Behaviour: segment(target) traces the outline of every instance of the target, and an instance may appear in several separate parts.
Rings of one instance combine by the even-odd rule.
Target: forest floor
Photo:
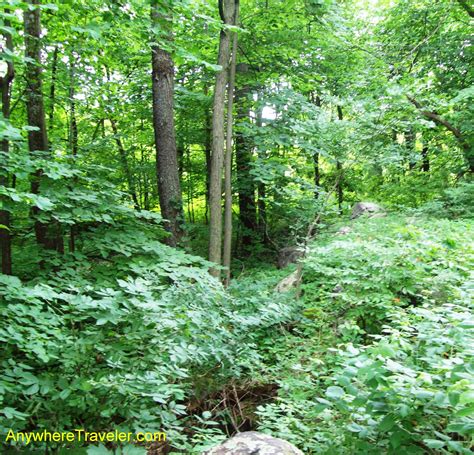
[[[383,218],[362,219],[332,225],[313,242],[305,262],[296,319],[289,324],[275,327],[259,345],[260,365],[252,370],[251,379],[238,379],[223,390],[213,403],[220,404],[211,409],[227,432],[259,429],[292,442],[306,453],[425,453],[433,448],[445,448],[456,453],[468,453],[471,424],[467,417],[472,409],[474,368],[469,357],[473,347],[472,287],[474,223],[470,220],[438,219],[423,215],[395,213]],[[283,270],[261,269],[240,278],[230,290],[235,296],[240,297],[259,288],[271,292],[281,278],[291,273],[295,265]],[[341,226],[350,226],[350,232],[344,235],[337,234]],[[298,297],[291,292],[293,302]]]

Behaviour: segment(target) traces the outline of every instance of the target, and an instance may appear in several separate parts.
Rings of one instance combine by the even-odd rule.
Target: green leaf
[[[381,422],[380,421],[379,427],[380,431],[385,432],[391,429],[395,425],[396,421],[394,417],[395,416],[388,414],[390,415],[385,416]]]
[[[338,386],[329,386],[326,391],[326,395],[328,398],[337,399],[341,398],[345,393],[344,389]]]
[[[423,439],[424,443],[430,448],[434,449],[438,449],[444,447],[446,443],[445,441],[430,439]]]

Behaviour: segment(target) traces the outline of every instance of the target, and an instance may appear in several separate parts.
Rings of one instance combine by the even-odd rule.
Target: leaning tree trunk
[[[10,231],[11,226],[10,219],[10,212],[7,210],[0,210],[0,243],[2,262],[1,273],[11,275],[12,271],[11,236]],[[14,76],[14,68],[13,61],[7,61],[7,70],[5,75],[0,78],[0,82],[2,101],[2,111],[4,119],[8,119],[10,115],[11,87]],[[3,34],[6,49],[13,53],[13,43],[12,36],[8,29],[10,22],[5,19],[5,26]],[[6,156],[9,152],[9,143],[7,139],[1,141],[1,150]],[[0,185],[7,186],[9,181],[8,177],[0,176]],[[6,13],[10,12],[6,9]]]
[[[221,29],[218,57],[218,65],[222,68],[217,72],[214,92],[212,126],[211,155],[211,160],[209,198],[210,219],[209,228],[209,260],[216,264],[221,264],[222,240],[222,212],[221,208],[222,198],[222,174],[224,154],[224,125],[225,93],[226,89],[230,54],[230,31],[226,29]],[[219,0],[219,10],[222,21],[225,25],[231,25],[233,21],[235,9],[235,0]],[[220,276],[219,268],[213,267],[210,270],[211,275],[218,277]]]
[[[153,102],[153,122],[155,138],[156,156],[156,167],[160,207],[163,218],[167,220],[166,228],[171,234],[167,241],[170,245],[175,246],[182,236],[182,229],[181,225],[183,217],[182,199],[179,174],[174,119],[174,63],[170,53],[156,44],[152,44],[152,80]],[[172,2],[167,0],[165,8],[167,12],[163,15],[163,2],[156,0],[151,0],[151,15],[152,25],[165,33],[164,39],[171,43],[172,33],[171,23],[172,15],[171,8]]]
[[[27,82],[26,97],[28,125],[36,129],[28,131],[28,141],[30,153],[34,156],[46,153],[48,149],[48,145],[42,87],[40,48],[41,25],[40,20],[40,0],[28,0],[28,4],[33,6],[32,10],[27,8],[24,13],[24,28],[26,65],[25,78]],[[35,222],[34,228],[37,242],[46,248],[64,252],[64,246],[59,224],[55,223],[44,224],[37,219],[40,212],[39,207],[33,207],[32,212]],[[32,177],[31,190],[32,194],[39,194],[43,172],[39,168]]]
[[[229,74],[228,98],[227,115],[226,147],[225,162],[225,201],[224,224],[223,266],[226,268],[224,282],[225,286],[229,286],[231,271],[230,266],[231,262],[232,240],[232,148],[233,120],[233,107],[236,69],[237,41],[238,37],[237,32],[233,32],[232,55],[231,64]],[[235,11],[233,23],[236,25],[238,21],[239,5],[239,0],[235,0]]]

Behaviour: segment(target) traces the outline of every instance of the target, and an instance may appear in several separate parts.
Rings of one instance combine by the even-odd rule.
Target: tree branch
[[[468,14],[472,19],[474,16],[474,9],[468,4],[466,0],[457,0],[460,5]]]
[[[462,134],[460,130],[452,125],[452,124],[440,116],[435,112],[424,109],[420,103],[415,99],[407,95],[408,100],[418,109],[423,116],[430,119],[436,123],[436,124],[444,126],[447,129],[464,145],[464,139]]]

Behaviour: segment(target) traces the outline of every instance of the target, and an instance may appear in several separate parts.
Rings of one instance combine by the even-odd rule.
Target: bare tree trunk
[[[209,206],[210,210],[209,241],[209,260],[214,263],[221,264],[222,239],[222,211],[221,207],[222,197],[222,173],[224,154],[224,121],[225,99],[230,53],[230,30],[222,29],[220,35],[218,58],[218,64],[222,69],[217,73],[214,93],[213,106],[212,129]],[[219,0],[219,11],[223,23],[227,25],[232,25],[235,11],[235,0]],[[209,270],[212,276],[219,277],[220,273],[219,269],[213,267]]]
[[[132,199],[136,210],[140,210],[140,206],[137,195],[135,185],[131,171],[128,163],[127,154],[120,137],[116,123],[114,119],[110,118],[112,129],[117,147],[119,151],[121,163],[127,182],[128,192]]]
[[[337,191],[338,205],[339,213],[342,214],[343,210],[342,211],[343,197],[343,186],[342,165],[339,159],[336,163],[337,173]],[[338,105],[337,108],[338,117],[339,121],[343,121],[343,114],[342,107]]]
[[[241,252],[244,256],[249,253],[249,248],[253,241],[257,225],[257,216],[255,198],[255,182],[253,177],[250,172],[252,160],[252,142],[239,131],[236,136],[236,158],[237,180],[237,186],[239,198],[239,217],[241,228]],[[247,95],[251,92],[249,86],[246,85],[236,92],[237,113],[240,121],[250,118],[250,112],[247,99]]]
[[[71,51],[69,64],[70,74],[69,98],[70,106],[70,124],[69,139],[71,152],[73,156],[77,156],[78,148],[78,132],[76,115],[75,94],[75,71],[74,56]]]
[[[56,80],[57,78],[58,55],[59,51],[58,46],[56,45],[53,52],[53,57],[51,73],[51,77],[50,94],[49,96],[50,100],[49,121],[48,128],[50,132],[53,130],[54,121],[55,101]]]
[[[257,185],[257,206],[258,212],[257,225],[259,229],[261,236],[262,241],[265,245],[269,241],[267,233],[267,218],[265,197],[266,197],[266,184],[258,180]],[[257,128],[261,128],[263,125],[262,117],[263,113],[262,112],[263,108],[260,106],[256,113],[256,124]],[[261,151],[257,150],[257,154],[265,155],[265,150]]]
[[[34,126],[35,130],[28,131],[28,140],[29,148],[31,155],[48,152],[48,144],[42,88],[40,48],[41,27],[40,20],[40,0],[28,0],[27,3],[35,7],[31,9],[27,8],[24,13],[25,55],[27,59],[25,76],[27,81],[26,97],[27,101],[27,116],[29,126]],[[60,227],[57,223],[43,223],[35,219],[35,233],[37,242],[46,248],[64,252],[64,247]],[[31,190],[32,194],[39,194],[42,171],[38,169],[32,177]],[[36,219],[40,211],[37,207],[32,207],[32,214]]]
[[[206,168],[205,173],[206,179],[205,208],[205,223],[209,224],[208,214],[209,210],[209,202],[210,180],[211,158],[212,136],[212,118],[210,110],[206,106],[205,117],[205,140],[204,147]],[[208,93],[208,88],[207,83],[204,87],[204,93],[207,97]]]
[[[314,195],[315,199],[319,199],[320,189],[320,167],[319,160],[320,156],[319,152],[315,152],[313,156],[314,176],[314,182],[315,188]],[[318,108],[321,107],[321,99],[319,95],[315,95],[313,101],[314,103]]]
[[[69,142],[71,153],[73,157],[76,157],[78,152],[78,132],[76,115],[75,104],[75,65],[73,52],[71,52],[69,58],[69,97],[70,109]],[[74,253],[76,249],[76,242],[77,226],[73,224],[69,229],[69,252]],[[50,120],[53,121],[54,103],[54,82],[55,76],[54,74],[52,89],[52,105],[50,113]],[[57,52],[57,46],[54,51]],[[57,53],[55,57],[57,61]],[[75,176],[74,180],[77,180]]]
[[[0,243],[2,262],[2,267],[1,272],[8,275],[12,275],[11,231],[10,212],[7,210],[0,210],[0,239]],[[5,119],[10,118],[11,87],[14,77],[14,66],[12,61],[7,61],[7,70],[5,76],[0,78],[0,84],[2,96],[2,112]],[[10,24],[9,20],[5,20],[5,28],[3,34],[6,49],[13,53],[13,44],[12,35],[7,31]],[[1,143],[1,150],[6,156],[9,152],[9,142],[5,138]],[[9,178],[0,176],[0,185],[7,186],[9,182]],[[4,11],[9,14],[9,9]]]
[[[414,131],[411,128],[404,132],[405,143],[405,147],[408,154],[409,155],[408,160],[408,166],[409,170],[413,170],[415,168],[416,164],[413,158],[414,152],[415,154],[416,142],[416,136]]]
[[[430,170],[430,162],[429,158],[428,153],[429,150],[427,145],[425,144],[423,144],[422,153],[421,151],[422,157],[422,163],[421,170],[424,172],[429,172]]]
[[[174,121],[174,64],[170,53],[157,45],[152,44],[152,79],[153,101],[153,122],[155,137],[157,176],[159,198],[162,216],[169,222],[166,226],[171,235],[168,239],[168,243],[173,246],[177,244],[183,234],[181,225],[183,218],[182,198],[180,185]],[[165,6],[167,13],[163,14],[163,2],[158,0],[151,0],[151,15],[152,25],[165,31],[165,38],[168,42],[172,42],[172,1],[167,1]]]
[[[226,145],[225,166],[225,201],[224,224],[223,266],[226,268],[225,272],[224,285],[228,286],[230,282],[231,270],[230,266],[231,262],[232,242],[232,150],[233,120],[233,107],[236,69],[237,43],[238,37],[237,32],[233,32],[232,52],[232,56],[229,74],[228,96],[227,117]],[[239,6],[239,0],[235,0],[235,12],[233,22],[236,26],[238,22]]]

